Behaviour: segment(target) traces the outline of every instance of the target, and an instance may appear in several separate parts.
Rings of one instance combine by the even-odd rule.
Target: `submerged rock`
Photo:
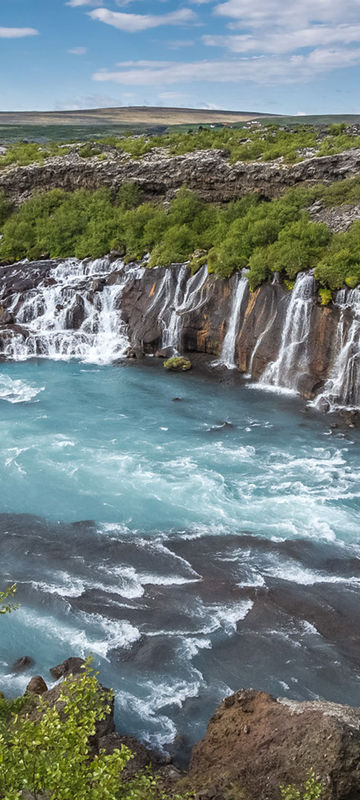
[[[251,690],[237,692],[224,700],[210,721],[205,737],[193,750],[187,783],[202,799],[223,800],[230,798],[245,798],[249,800],[277,800],[280,796],[280,785],[293,785],[301,789],[311,769],[324,787],[320,800],[358,800],[360,796],[360,709],[324,701],[300,702],[284,699],[276,699],[267,693]]]
[[[35,662],[34,661],[31,657],[27,656],[24,656],[19,658],[13,663],[12,668],[12,672],[18,673],[26,670],[33,666]]]

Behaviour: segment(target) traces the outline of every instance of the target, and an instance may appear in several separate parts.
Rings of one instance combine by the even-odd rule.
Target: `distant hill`
[[[138,107],[126,107],[69,111],[29,112],[0,112],[0,125],[93,125],[156,125],[165,126],[181,124],[222,123],[229,123],[244,122],[258,118],[274,116],[269,114],[261,114],[254,112],[194,109],[190,108]]]

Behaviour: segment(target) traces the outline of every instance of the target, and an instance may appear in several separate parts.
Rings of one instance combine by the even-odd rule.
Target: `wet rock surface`
[[[187,781],[201,799],[224,800],[229,797],[239,797],[249,800],[278,800],[280,785],[294,784],[297,788],[303,787],[308,771],[314,770],[316,777],[323,782],[323,800],[357,800],[360,796],[360,709],[326,702],[299,702],[282,699],[276,700],[271,695],[252,690],[244,690],[226,698],[210,721],[207,732],[203,740],[194,747]]]
[[[27,656],[24,656],[19,658],[13,663],[12,668],[12,672],[19,673],[27,670],[31,668],[30,667],[34,666],[34,661],[31,657]]]

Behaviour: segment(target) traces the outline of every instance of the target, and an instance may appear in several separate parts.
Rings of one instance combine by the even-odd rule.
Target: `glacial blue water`
[[[42,360],[0,364],[0,586],[16,580],[20,609],[0,622],[0,690],[16,695],[25,688],[29,674],[13,675],[10,665],[21,655],[33,656],[37,671],[50,683],[49,667],[71,655],[93,654],[104,682],[115,689],[118,727],[163,747],[181,733],[178,756],[202,735],[210,714],[224,694],[246,685],[302,699],[318,697],[360,704],[360,673],[357,654],[360,577],[359,524],[359,430],[331,428],[328,418],[311,411],[299,400],[244,387],[233,374],[220,383],[201,373],[168,374],[150,359],[146,363],[106,366]]]

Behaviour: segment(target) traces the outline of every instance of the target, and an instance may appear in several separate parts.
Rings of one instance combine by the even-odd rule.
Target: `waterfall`
[[[108,363],[124,355],[129,345],[125,326],[121,318],[121,295],[128,281],[141,274],[143,267],[125,266],[121,260],[114,262],[106,257],[101,259],[80,261],[70,258],[53,267],[45,281],[13,298],[10,306],[15,322],[14,328],[0,339],[0,355],[16,360],[24,360],[35,356],[61,360],[72,358],[99,363]],[[116,282],[111,285],[106,285],[106,280],[113,271],[117,272]]]
[[[244,296],[248,285],[248,280],[245,274],[237,275],[232,300],[232,304],[226,333],[223,341],[221,355],[219,359],[212,364],[215,366],[224,366],[231,370],[236,368],[235,358],[236,340],[240,325],[241,313]]]
[[[312,273],[307,272],[298,274],[288,307],[283,328],[280,347],[277,359],[267,366],[260,380],[260,385],[272,386],[296,391],[301,377],[308,369],[308,339],[310,331],[311,316],[313,305],[315,282]]]
[[[332,411],[343,408],[348,408],[360,410],[360,288],[350,290],[340,290],[336,297],[336,304],[341,308],[335,348],[336,357],[328,379],[321,392],[316,398],[312,405],[318,408],[325,408]]]
[[[181,347],[182,319],[185,314],[196,311],[204,302],[204,288],[208,273],[206,264],[194,275],[187,279],[188,265],[184,263],[179,269],[174,286],[171,286],[171,278],[176,272],[171,273],[171,269],[166,270],[165,276],[162,280],[149,310],[154,307],[156,302],[165,297],[158,313],[158,317],[163,328],[162,347],[171,349],[177,355]]]

